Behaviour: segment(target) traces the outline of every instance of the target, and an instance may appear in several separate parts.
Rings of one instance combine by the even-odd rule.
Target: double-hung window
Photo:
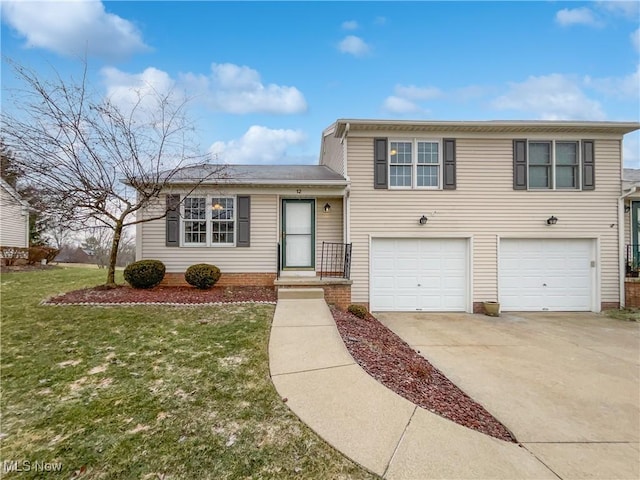
[[[211,219],[211,243],[214,245],[234,244],[234,226],[235,216],[234,199],[230,197],[213,197],[211,203],[212,218]]]
[[[580,184],[580,170],[579,145],[577,141],[529,141],[528,149],[529,189],[578,189]]]
[[[184,199],[184,213],[183,217],[184,229],[184,245],[193,245],[200,244],[205,245],[207,240],[207,211],[206,206],[207,202],[205,197],[189,197]]]
[[[436,141],[413,139],[415,140],[389,141],[389,188],[440,188],[441,180],[441,165],[440,142]]]
[[[184,246],[233,246],[235,242],[235,197],[230,197],[195,196],[184,198],[182,219],[183,227],[183,236],[182,241]]]

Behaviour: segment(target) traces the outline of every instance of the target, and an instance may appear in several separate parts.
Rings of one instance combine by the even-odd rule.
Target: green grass
[[[16,474],[1,472],[2,478],[69,478],[80,472],[79,478],[150,479],[189,479],[302,478],[307,479],[376,478],[330,447],[296,418],[278,396],[269,378],[267,347],[274,306],[264,305],[177,308],[139,307],[55,307],[38,305],[44,297],[104,282],[102,270],[71,268],[2,275],[1,386],[1,428],[0,461],[31,461],[32,471]],[[35,462],[62,463],[62,473],[38,472],[33,469]]]
[[[629,321],[640,321],[640,309],[636,308],[627,308],[623,309],[610,309],[603,312],[609,317],[615,319]]]

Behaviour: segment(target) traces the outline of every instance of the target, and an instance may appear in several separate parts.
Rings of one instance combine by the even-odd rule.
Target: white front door
[[[283,268],[314,268],[314,246],[315,236],[314,231],[315,217],[314,219],[315,204],[315,200],[292,200],[284,199],[283,204],[282,235],[283,243]]]

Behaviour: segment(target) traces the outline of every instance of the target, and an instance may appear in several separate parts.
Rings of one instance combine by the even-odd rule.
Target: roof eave
[[[640,129],[640,122],[561,121],[505,121],[436,121],[392,120],[340,119],[335,122],[334,136],[342,137],[348,124],[351,130],[380,130],[387,129],[412,131],[410,130],[427,129],[448,130],[453,132],[500,133],[506,133],[546,131],[550,129],[563,129],[569,131],[589,131],[623,135]]]

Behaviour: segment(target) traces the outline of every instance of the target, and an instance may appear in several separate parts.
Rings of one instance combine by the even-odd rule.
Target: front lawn
[[[271,478],[335,479],[340,478],[376,478],[328,446],[293,415],[275,392],[269,377],[267,348],[273,305],[233,305],[221,307],[63,307],[39,306],[44,297],[101,283],[106,273],[98,270],[76,268],[2,274],[1,379],[2,385],[0,463],[23,467],[22,478],[213,479]],[[35,469],[44,463],[63,465],[60,473],[44,473]]]

